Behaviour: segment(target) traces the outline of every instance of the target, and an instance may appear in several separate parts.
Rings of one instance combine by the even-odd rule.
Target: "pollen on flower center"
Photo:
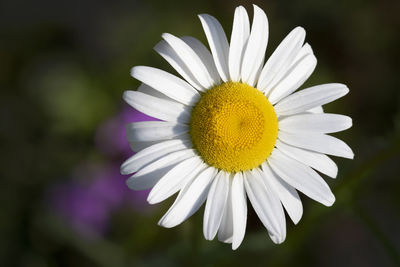
[[[274,147],[278,132],[278,122],[276,114],[272,105],[262,93],[256,89],[246,84],[237,82],[226,82],[211,89],[204,93],[199,101],[193,109],[190,124],[190,135],[194,146],[205,162],[217,168],[230,172],[238,172],[252,169],[258,166],[267,159]]]

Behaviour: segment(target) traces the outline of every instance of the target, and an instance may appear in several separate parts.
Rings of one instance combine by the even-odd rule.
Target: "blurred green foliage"
[[[400,164],[400,81],[399,76],[400,48],[400,1],[289,0],[253,1],[266,11],[270,24],[269,53],[292,28],[301,24],[307,31],[307,41],[311,44],[318,59],[318,67],[305,86],[329,82],[344,82],[350,87],[350,95],[327,106],[325,110],[352,116],[354,127],[338,135],[351,145],[356,155],[353,161],[338,159],[339,177],[329,181],[338,200],[333,207],[327,208],[304,197],[304,217],[296,227],[289,223],[287,240],[279,246],[273,244],[254,213],[250,211],[246,237],[239,250],[232,252],[229,246],[215,241],[205,241],[202,236],[202,210],[176,229],[162,229],[155,224],[172,200],[143,212],[124,207],[113,214],[109,230],[103,235],[88,238],[80,234],[53,213],[47,193],[54,184],[71,179],[71,173],[75,166],[84,162],[106,163],[109,159],[95,149],[94,138],[98,125],[121,109],[123,90],[136,88],[139,83],[128,75],[133,65],[149,65],[173,71],[152,49],[164,31],[178,35],[192,35],[206,41],[196,14],[209,13],[219,18],[229,37],[235,5],[243,4],[252,15],[250,2],[218,0],[192,1],[140,1],[136,0],[114,1],[38,1],[8,0],[0,2],[0,128],[1,152],[0,211],[0,266],[242,266],[400,266]]]

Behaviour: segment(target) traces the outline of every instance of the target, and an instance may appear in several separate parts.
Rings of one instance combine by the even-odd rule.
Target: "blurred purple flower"
[[[103,166],[87,166],[79,168],[75,171],[75,176],[69,181],[65,183],[57,185],[51,191],[52,207],[61,217],[82,233],[86,235],[90,235],[94,233],[104,233],[107,229],[110,216],[121,207],[126,206],[138,211],[145,211],[145,204],[148,191],[140,192],[133,192],[127,188],[125,182],[126,178],[119,173],[119,165]]]
[[[57,214],[61,216],[63,220],[70,224],[80,232],[86,235],[90,235],[96,233],[101,233],[105,231],[108,218],[107,209],[103,204],[101,199],[88,193],[88,189],[74,181],[59,185],[54,188],[53,189],[51,197],[53,200],[52,207],[56,212]]]
[[[124,105],[121,112],[107,120],[98,129],[95,138],[97,148],[115,162],[104,165],[83,164],[75,169],[71,175],[71,180],[55,186],[51,189],[50,196],[53,210],[82,234],[89,236],[103,233],[107,230],[110,218],[115,211],[124,206],[128,206],[138,211],[144,212],[148,207],[145,203],[149,191],[133,191],[129,190],[125,183],[126,177],[122,176],[119,169],[122,160],[134,154],[126,140],[126,134],[125,125],[131,122],[157,120],[135,110],[128,106]]]

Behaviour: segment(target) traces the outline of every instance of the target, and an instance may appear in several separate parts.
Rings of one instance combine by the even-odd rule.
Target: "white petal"
[[[303,208],[301,200],[295,188],[289,185],[275,174],[272,171],[267,162],[262,163],[262,176],[266,185],[271,187],[277,195],[281,201],[287,212],[292,221],[296,224],[300,221],[303,213]]]
[[[300,114],[286,117],[280,120],[279,121],[279,129],[286,132],[301,133],[332,133],[342,131],[347,129],[352,126],[352,119],[347,116],[336,114],[331,114],[324,113],[320,114]]]
[[[179,74],[195,88],[200,91],[204,91],[204,89],[202,85],[198,82],[188,66],[182,60],[174,50],[166,41],[162,40],[153,49],[159,53]]]
[[[152,141],[138,142],[134,141],[136,142],[128,142],[132,151],[137,152],[138,152],[144,149],[156,144],[160,142],[161,141]],[[178,139],[182,139],[184,138],[180,138]]]
[[[277,140],[275,145],[280,151],[292,158],[300,162],[313,168],[318,171],[327,175],[333,178],[336,178],[338,170],[338,168],[334,161],[324,154],[292,146],[285,143],[279,140]]]
[[[267,47],[269,31],[268,24],[268,20],[266,15],[264,11],[254,4],[254,16],[250,35],[247,44],[245,52],[243,56],[243,61],[242,65],[241,70],[242,81],[253,87],[256,83],[264,60],[266,48]]]
[[[164,216],[160,220],[158,224],[164,227],[169,228],[174,227],[178,225],[188,218],[199,209],[202,204],[206,198],[212,181],[217,173],[216,169],[212,167],[209,167],[202,172],[182,189],[174,203]]]
[[[127,135],[127,140],[131,142],[135,142],[136,141],[140,142],[147,141],[153,141],[171,139],[177,136],[185,134],[189,131],[189,126],[185,124],[180,124],[172,122],[156,121],[145,121],[143,122],[136,122],[130,123],[126,125]]]
[[[309,77],[315,69],[317,63],[317,59],[313,54],[309,54],[299,60],[296,64],[292,66],[281,80],[277,84],[273,86],[273,89],[268,98],[273,105],[283,98],[289,95],[299,88]]]
[[[232,202],[233,232],[232,245],[232,249],[235,250],[239,247],[243,240],[245,235],[246,226],[247,218],[247,208],[246,195],[244,185],[244,178],[241,172],[235,174],[233,178],[232,185],[232,196],[231,198]]]
[[[180,38],[191,47],[197,54],[203,63],[205,65],[214,81],[214,85],[220,84],[221,80],[212,55],[210,51],[208,49],[202,42],[195,38],[190,36],[184,36]]]
[[[232,81],[236,82],[240,81],[241,76],[240,74],[243,56],[246,46],[250,31],[249,18],[245,8],[242,6],[238,6],[235,10],[232,33],[231,35],[229,55],[229,70],[230,76]]]
[[[331,206],[334,202],[335,198],[326,182],[311,168],[287,156],[278,150],[274,149],[271,155],[268,159],[270,165],[274,172],[290,185],[294,187],[298,190],[302,192],[309,197],[327,206]]]
[[[149,116],[162,120],[174,122],[187,123],[190,121],[190,109],[182,104],[151,96],[140,92],[132,91],[125,91],[123,95],[123,99],[130,105],[134,108],[143,113]]]
[[[193,149],[187,149],[170,153],[163,157],[149,164],[141,169],[129,178],[126,182],[129,188],[136,190],[142,190],[150,188],[154,186],[158,181],[162,177],[176,165],[182,161],[189,158],[193,157],[197,157]]]
[[[190,70],[193,75],[196,79],[202,86],[204,88],[209,88],[213,86],[213,80],[210,75],[206,67],[202,61],[192,48],[182,40],[179,38],[167,33],[163,33],[162,37],[174,50],[180,58]]]
[[[168,198],[174,194],[184,186],[187,181],[192,179],[198,175],[200,171],[205,170],[206,166],[199,157],[193,157],[183,161],[178,164],[161,178],[157,183],[152,189],[149,194],[147,201],[151,204],[155,204],[160,202]]]
[[[207,14],[200,14],[199,16],[211,50],[214,60],[216,67],[221,78],[225,82],[229,80],[228,58],[229,54],[229,46],[227,38],[223,29],[220,23],[213,17]]]
[[[180,140],[179,138],[174,140],[170,140],[158,143],[142,150],[129,158],[121,166],[121,174],[129,174],[137,171],[145,166],[150,163],[164,156],[169,153],[189,148],[191,145],[189,141]]]
[[[276,112],[279,116],[286,115],[290,115],[303,112],[312,108],[320,106],[331,102],[347,94],[349,90],[346,85],[342,84],[334,83],[329,84],[325,84],[312,87],[304,89],[289,96],[283,99],[278,103],[274,107]]]
[[[299,60],[304,57],[310,54],[313,54],[313,51],[311,47],[308,43],[305,43],[302,47],[298,52],[291,65],[292,66]]]
[[[312,108],[310,109],[305,112],[316,113],[324,113],[323,107],[322,106],[318,106],[314,108]]]
[[[328,135],[322,134],[314,134],[309,133],[305,134],[296,134],[288,133],[280,131],[278,134],[278,138],[284,142],[290,145],[322,153],[335,156],[353,159],[354,158],[354,154],[350,147],[340,139]]]
[[[257,86],[258,89],[268,94],[271,89],[272,89],[272,85],[279,81],[284,75],[287,71],[299,52],[301,48],[305,38],[305,30],[301,27],[297,27],[291,31],[279,45],[267,61],[260,74]]]
[[[282,230],[286,228],[284,213],[282,206],[279,199],[272,189],[267,187],[263,181],[260,173],[254,169],[252,171],[248,171],[244,173],[245,183],[246,192],[251,203],[253,207],[259,218],[270,234],[270,236],[277,237],[272,240],[280,244],[284,239],[286,234]]]
[[[142,93],[156,97],[167,100],[176,102],[176,101],[159,92],[159,91],[143,83],[137,88],[137,91]]]
[[[231,187],[232,183],[232,179],[230,176],[229,181],[229,189],[227,201],[223,214],[221,223],[218,232],[218,240],[225,243],[232,243],[233,233],[233,217],[232,196],[232,189]]]
[[[192,106],[197,103],[200,97],[199,93],[189,84],[185,81],[181,79],[176,76],[162,70],[156,68],[144,66],[136,66],[131,69],[131,76],[140,81],[159,91],[169,97],[183,104]]]
[[[204,236],[206,240],[213,240],[221,224],[222,218],[228,197],[229,191],[229,174],[224,171],[220,171],[215,178],[208,193],[207,200],[204,212],[203,223],[203,230]]]

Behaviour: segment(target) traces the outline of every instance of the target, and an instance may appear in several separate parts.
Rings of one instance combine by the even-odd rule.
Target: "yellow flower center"
[[[260,91],[246,84],[237,82],[226,82],[211,89],[204,93],[198,103],[194,106],[190,123],[190,135],[194,146],[200,155],[206,163],[217,168],[230,172],[238,172],[252,169],[258,166],[267,159],[274,147],[278,132],[278,122],[276,114],[272,105]]]

